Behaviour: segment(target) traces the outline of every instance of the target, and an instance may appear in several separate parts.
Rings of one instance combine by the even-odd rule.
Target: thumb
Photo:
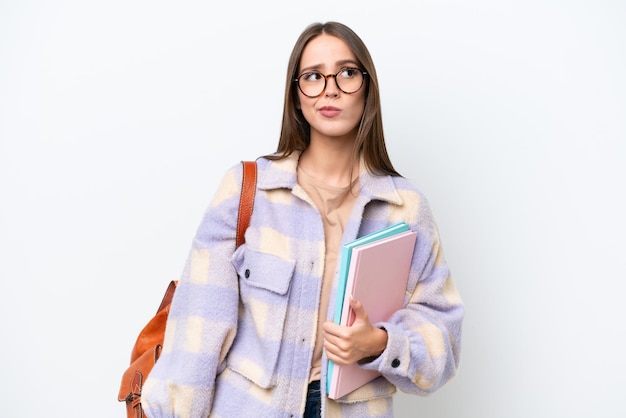
[[[368,318],[367,313],[361,302],[352,298],[350,300],[350,306],[353,312],[353,322],[360,321],[368,321]]]

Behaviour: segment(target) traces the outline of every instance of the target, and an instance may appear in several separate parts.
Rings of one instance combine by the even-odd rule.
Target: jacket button
[[[250,274],[250,270],[248,269],[246,269],[244,273],[245,278],[249,278]]]
[[[400,366],[400,360],[396,358],[392,361],[391,366],[394,368],[396,368]]]

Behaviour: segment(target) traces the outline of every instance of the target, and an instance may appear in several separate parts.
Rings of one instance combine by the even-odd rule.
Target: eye
[[[318,72],[306,72],[308,73],[303,73],[299,78],[304,81],[311,82],[319,81],[323,78],[322,74]]]
[[[360,70],[356,68],[342,68],[338,74],[338,76],[342,78],[349,79],[354,77],[360,73]]]

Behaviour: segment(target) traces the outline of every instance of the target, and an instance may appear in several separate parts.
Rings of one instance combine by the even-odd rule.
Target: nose
[[[325,96],[330,97],[334,97],[338,95],[339,88],[337,82],[336,77],[337,76],[332,74],[330,75],[324,76],[326,77]],[[329,80],[332,79],[332,82]]]

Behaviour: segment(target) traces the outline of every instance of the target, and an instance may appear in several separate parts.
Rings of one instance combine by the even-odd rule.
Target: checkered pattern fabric
[[[303,414],[316,331],[325,250],[323,224],[314,204],[297,182],[296,173],[298,153],[275,162],[260,157],[256,197],[250,226],[246,233],[246,243],[235,250],[236,219],[242,172],[240,163],[226,173],[218,190],[199,226],[170,311],[162,354],[145,384],[142,403],[150,418],[243,417],[295,417]],[[362,367],[379,370],[383,376],[335,402],[322,395],[322,414],[326,417],[393,417],[392,396],[397,388],[416,394],[428,394],[438,389],[456,373],[459,360],[463,306],[444,259],[436,226],[425,198],[408,180],[400,177],[374,176],[362,168],[359,179],[361,189],[342,239],[344,243],[400,221],[407,222],[418,234],[405,300],[406,305],[387,322],[375,325],[384,327],[388,334],[388,346],[381,356]],[[335,294],[330,299],[329,319],[334,316]]]

